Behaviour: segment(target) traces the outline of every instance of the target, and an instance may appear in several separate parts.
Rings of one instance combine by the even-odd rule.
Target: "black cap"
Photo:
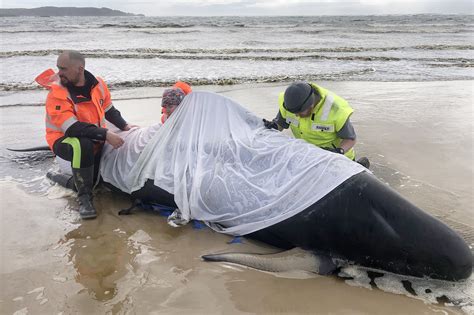
[[[298,113],[302,112],[306,110],[314,104],[316,100],[315,92],[313,88],[309,83],[305,82],[295,82],[289,86],[286,90],[284,94],[284,108],[292,113]]]

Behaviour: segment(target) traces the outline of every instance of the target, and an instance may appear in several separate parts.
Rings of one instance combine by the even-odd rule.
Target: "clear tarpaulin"
[[[153,179],[155,185],[173,194],[178,208],[174,217],[186,222],[192,219],[203,221],[216,231],[236,235],[244,235],[277,223],[295,215],[316,202],[348,178],[366,169],[344,156],[323,150],[302,140],[292,138],[278,131],[264,128],[262,120],[231,99],[211,92],[193,92],[187,96],[166,123],[152,132],[146,144],[141,139],[142,146],[127,145],[119,151],[105,147],[101,168],[102,176],[121,190],[129,193],[141,188],[147,179]],[[132,137],[124,141],[139,141]]]
[[[142,151],[161,127],[162,123],[158,123],[152,126],[143,128],[134,128],[128,131],[121,131],[117,128],[112,130],[121,136],[125,141],[123,145],[117,149],[106,143],[103,148],[101,157],[100,168],[100,172],[102,179],[106,182],[110,183],[121,190],[127,193],[131,193],[129,182],[130,180],[129,176],[130,171],[136,163]]]

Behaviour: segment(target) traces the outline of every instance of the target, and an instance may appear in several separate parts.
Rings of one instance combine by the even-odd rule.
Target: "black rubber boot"
[[[52,181],[63,187],[77,191],[76,187],[74,183],[74,179],[73,176],[61,173],[55,172],[47,172],[46,177],[48,178]]]
[[[368,158],[366,157],[363,157],[359,158],[356,162],[360,164],[366,168],[369,169],[370,167],[370,162]]]
[[[93,180],[94,172],[94,166],[91,166],[87,168],[78,168],[80,169],[73,168],[73,175],[78,194],[79,209],[79,213],[82,219],[94,219],[97,215],[96,209],[94,207],[92,201],[92,190],[94,182]]]

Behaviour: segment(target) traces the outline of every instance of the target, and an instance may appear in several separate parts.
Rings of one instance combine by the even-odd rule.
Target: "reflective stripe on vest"
[[[102,80],[99,79],[98,81],[99,83],[99,88],[102,98],[106,97],[105,96],[105,88],[104,88]]]
[[[321,121],[325,121],[328,119],[331,109],[333,105],[334,100],[334,96],[330,93],[329,92],[326,96],[325,102],[324,102],[322,110]]]
[[[46,127],[50,129],[64,133],[70,126],[76,122],[77,122],[77,119],[75,117],[71,117],[64,122],[61,126],[62,127],[58,127],[51,122],[51,118],[47,113],[45,123]]]
[[[294,125],[296,127],[300,126],[299,125],[299,120],[297,118],[291,117],[287,117],[286,119],[286,123]]]
[[[105,108],[105,112],[109,111],[113,106],[113,103],[109,103],[111,104],[109,105]]]
[[[61,129],[64,134],[68,128],[76,122],[79,120],[75,119],[77,118],[73,116],[68,119],[61,125]]]
[[[46,123],[46,128],[47,128],[51,129],[55,131],[64,132],[61,129],[61,128],[56,127],[56,126],[49,122],[50,121],[46,119],[45,125]]]
[[[99,107],[100,105],[102,111],[103,110],[104,115],[105,115],[105,111],[106,112],[113,106],[112,103],[104,110],[104,109],[102,109],[103,102],[103,101],[105,98],[105,87],[103,82],[102,79],[98,79],[99,84],[98,85],[101,96]],[[104,116],[103,116],[100,122],[99,123],[99,127],[107,126],[106,125],[105,120],[105,116]],[[99,117],[102,116],[99,112]]]

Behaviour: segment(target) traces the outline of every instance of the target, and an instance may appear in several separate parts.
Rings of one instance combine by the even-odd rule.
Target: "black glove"
[[[336,153],[343,154],[343,155],[345,154],[345,150],[342,148],[333,147],[335,148],[330,148],[324,147],[326,148],[322,148],[324,149],[331,152]]]
[[[345,154],[345,150],[344,149],[339,147],[340,148],[336,148],[333,150],[335,150],[334,152],[344,155]]]
[[[278,130],[278,125],[275,120],[269,121],[265,119],[262,119],[264,124],[265,128],[270,129],[274,129]]]

